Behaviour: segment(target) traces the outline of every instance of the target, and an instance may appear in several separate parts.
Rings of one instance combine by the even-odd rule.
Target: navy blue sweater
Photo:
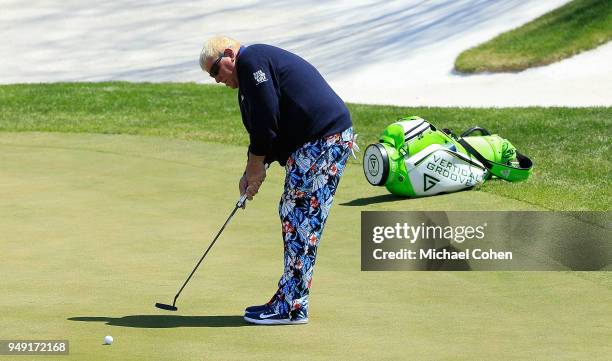
[[[241,48],[237,61],[239,88],[238,99],[244,125],[249,133],[250,139],[249,151],[255,155],[266,155],[266,161],[277,161],[284,166],[291,153],[307,142],[340,132],[352,126],[350,115],[344,103],[312,65],[298,56],[282,49],[267,45],[257,44]]]

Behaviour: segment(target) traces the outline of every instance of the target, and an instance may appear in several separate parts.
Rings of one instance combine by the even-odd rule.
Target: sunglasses
[[[223,57],[223,55],[221,56],[219,56],[212,65],[209,72],[209,75],[214,78],[219,74],[220,66],[220,62]]]

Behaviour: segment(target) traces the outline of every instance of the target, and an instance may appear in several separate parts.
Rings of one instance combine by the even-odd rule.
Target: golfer
[[[265,164],[276,161],[286,168],[286,178],[279,208],[284,246],[284,270],[274,296],[266,304],[246,307],[244,320],[257,324],[299,324],[308,322],[309,294],[318,247],[333,198],[354,143],[350,114],[344,103],[312,65],[298,56],[277,47],[260,44],[246,46],[229,37],[217,36],[206,41],[199,58],[201,68],[218,82],[238,91],[238,101],[244,125],[249,134],[250,142],[244,175],[239,182],[239,191],[251,200],[257,193],[266,176]]]

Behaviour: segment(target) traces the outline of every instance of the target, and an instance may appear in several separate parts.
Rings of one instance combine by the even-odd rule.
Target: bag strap
[[[486,168],[490,170],[492,166],[491,162],[488,160],[467,142],[463,139],[459,137],[458,141],[467,151],[483,164]]]

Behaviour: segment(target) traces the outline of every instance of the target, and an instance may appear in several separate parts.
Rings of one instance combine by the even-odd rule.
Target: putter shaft
[[[225,222],[196,265],[177,293],[174,298],[172,306],[166,305],[167,304],[156,303],[156,307],[163,309],[172,310],[176,310],[176,302],[181,293],[191,278],[217,240],[227,225],[238,209],[243,207],[247,199],[247,195],[245,192],[240,198],[236,204],[234,208]],[[269,167],[269,164],[265,164],[266,171]]]
[[[195,272],[206,256],[217,240],[221,233],[222,233],[226,226],[239,208],[240,200],[236,205],[231,213],[209,246],[188,277],[181,287],[177,294],[176,294],[174,298],[173,305],[175,307],[176,301],[184,288],[192,277]],[[241,201],[242,199],[244,197],[241,197]]]

